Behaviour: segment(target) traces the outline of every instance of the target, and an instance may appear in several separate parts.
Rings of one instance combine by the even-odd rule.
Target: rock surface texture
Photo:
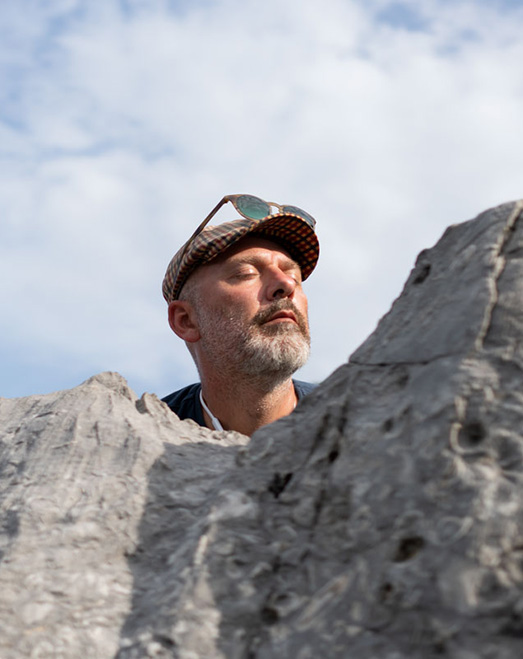
[[[137,398],[117,374],[102,374],[67,392],[0,401],[1,477],[0,657],[142,658],[147,657],[254,659],[284,658],[431,659],[521,659],[523,647],[523,201],[489,210],[474,220],[450,227],[435,247],[421,253],[401,295],[370,338],[290,416],[262,429],[250,439],[234,433],[212,432],[178,419],[155,396]]]

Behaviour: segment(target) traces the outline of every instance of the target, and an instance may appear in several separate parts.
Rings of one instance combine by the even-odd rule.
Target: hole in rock
[[[333,463],[338,457],[339,456],[339,452],[338,448],[333,448],[335,449],[332,449],[328,456],[328,459],[329,463]]]
[[[276,472],[273,478],[268,487],[268,491],[272,493],[276,499],[278,498],[292,478],[292,473],[288,473],[284,475]]]
[[[394,422],[392,418],[388,418],[383,424],[383,430],[386,432],[390,432],[392,429],[394,425]]]
[[[420,271],[415,278],[413,282],[414,285],[418,285],[424,282],[429,275],[431,270],[431,265],[429,264],[425,264],[421,269],[420,267]]]
[[[393,560],[396,562],[402,562],[407,561],[414,557],[424,546],[425,542],[423,538],[419,536],[412,536],[414,537],[403,538],[400,542]]]
[[[174,640],[167,636],[162,634],[155,634],[154,636],[154,640],[165,648],[174,648],[175,644]]]
[[[470,446],[475,446],[482,442],[486,435],[486,431],[484,425],[479,421],[472,421],[465,423],[461,430],[461,434],[466,443]]]
[[[273,608],[269,606],[265,606],[261,611],[261,618],[264,623],[268,625],[273,625],[277,623],[279,619],[279,615],[277,611]]]

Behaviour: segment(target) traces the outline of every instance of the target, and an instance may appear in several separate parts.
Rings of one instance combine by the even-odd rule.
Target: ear
[[[200,339],[200,333],[192,306],[189,301],[175,300],[169,304],[168,311],[168,316],[169,324],[174,333],[186,342],[193,343]]]

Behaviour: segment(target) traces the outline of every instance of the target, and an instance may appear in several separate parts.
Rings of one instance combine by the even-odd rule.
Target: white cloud
[[[520,74],[522,10],[502,11],[496,4],[438,0],[424,2],[288,1],[220,0],[196,3],[67,1],[43,4],[24,0],[10,3],[0,19],[0,91],[1,189],[0,272],[2,280],[0,324],[12,367],[3,374],[2,394],[28,393],[49,374],[50,387],[69,386],[76,373],[87,376],[105,368],[120,370],[136,388],[165,392],[195,377],[188,353],[168,330],[160,287],[165,267],[174,252],[224,193],[248,192],[304,207],[317,217],[322,249],[321,264],[309,281],[314,356],[302,375],[321,380],[365,338],[399,292],[418,251],[434,243],[448,225],[521,194],[523,82]],[[12,388],[17,353],[26,381]],[[407,8],[395,26],[399,3]]]

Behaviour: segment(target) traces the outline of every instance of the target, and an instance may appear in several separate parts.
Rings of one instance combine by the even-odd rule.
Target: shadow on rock
[[[226,475],[233,465],[239,446],[225,446],[203,443],[177,445],[165,444],[165,451],[149,471],[148,498],[140,523],[138,543],[133,553],[127,557],[133,576],[133,590],[131,610],[122,628],[120,649],[116,656],[120,659],[137,659],[146,656],[177,656],[174,630],[180,606],[185,606],[183,595],[187,587],[187,577],[197,560],[198,546],[207,531],[209,510],[218,491],[223,489]]]

